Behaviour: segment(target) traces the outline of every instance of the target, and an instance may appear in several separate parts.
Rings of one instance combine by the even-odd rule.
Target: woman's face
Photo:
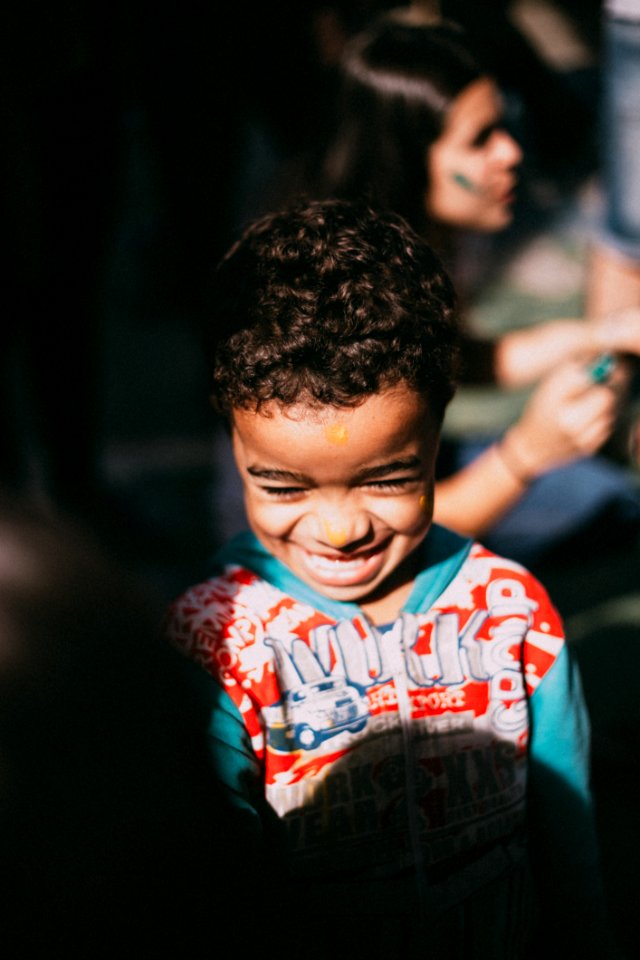
[[[451,226],[484,231],[496,231],[510,224],[517,179],[515,169],[522,160],[521,148],[500,125],[502,120],[502,105],[496,86],[489,78],[481,78],[466,88],[452,103],[443,132],[428,151],[427,162],[428,185],[425,198],[427,213],[431,218]]]

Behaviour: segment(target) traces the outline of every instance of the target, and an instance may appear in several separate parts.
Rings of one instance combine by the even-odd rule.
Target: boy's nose
[[[368,537],[370,533],[371,525],[370,520],[367,514],[351,507],[341,509],[337,508],[318,511],[315,517],[316,528],[315,535],[317,540],[321,543],[335,548],[342,549],[355,546]]]

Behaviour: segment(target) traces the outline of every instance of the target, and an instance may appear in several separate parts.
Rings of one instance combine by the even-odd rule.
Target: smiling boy
[[[437,430],[424,397],[402,383],[365,398],[356,408],[317,410],[302,403],[283,410],[269,404],[257,418],[252,411],[236,410],[233,420],[235,456],[244,481],[248,522],[261,543],[304,582],[332,600],[359,602],[364,614],[374,623],[393,622],[409,594],[418,568],[416,550],[426,534],[431,522]]]
[[[214,577],[193,588],[173,605],[169,618],[170,636],[218,680],[211,727],[214,763],[234,805],[267,834],[274,812],[286,834],[288,880],[278,879],[276,907],[313,935],[305,945],[306,956],[332,956],[334,924],[347,925],[362,956],[418,955],[428,946],[449,956],[524,957],[532,930],[531,875],[539,877],[553,861],[555,904],[537,884],[545,921],[586,916],[599,895],[587,772],[588,733],[581,696],[557,614],[540,584],[523,568],[432,524],[434,469],[442,418],[454,386],[456,331],[452,286],[434,254],[398,217],[335,201],[298,206],[252,225],[217,270],[212,348],[213,402],[229,421],[251,529],[219,552]]]

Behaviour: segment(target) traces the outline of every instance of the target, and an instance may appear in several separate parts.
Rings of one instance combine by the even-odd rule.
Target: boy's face
[[[264,546],[302,580],[323,595],[339,601],[374,602],[391,595],[399,598],[398,609],[416,574],[411,555],[430,527],[433,505],[434,469],[439,430],[425,399],[403,383],[368,398],[357,408],[332,407],[314,408],[302,403],[285,409],[272,402],[259,413],[240,409],[233,412],[233,437],[235,457],[243,479],[247,514],[252,529]]]

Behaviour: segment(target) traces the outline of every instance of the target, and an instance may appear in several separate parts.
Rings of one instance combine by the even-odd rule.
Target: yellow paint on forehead
[[[344,528],[334,527],[329,520],[324,521],[324,530],[326,538],[331,545],[337,547],[343,546],[348,541],[347,533]]]
[[[338,422],[326,426],[324,431],[326,439],[331,443],[337,445],[343,445],[347,443],[349,438],[348,428],[343,424]]]

